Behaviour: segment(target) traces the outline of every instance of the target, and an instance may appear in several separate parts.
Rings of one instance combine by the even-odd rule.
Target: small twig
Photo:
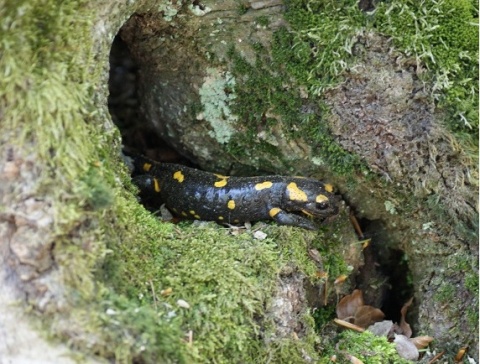
[[[433,357],[428,363],[428,364],[432,364],[439,360],[445,353],[445,351],[443,351]]]
[[[149,283],[151,288],[154,304],[155,309],[156,311],[158,307],[157,306],[157,299],[154,287],[152,280],[149,280]]]
[[[349,217],[352,224],[356,232],[361,240],[365,239],[364,235],[358,222],[358,221],[353,213],[350,213]]]

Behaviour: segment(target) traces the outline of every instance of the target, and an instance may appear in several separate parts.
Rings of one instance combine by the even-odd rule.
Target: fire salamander
[[[164,203],[169,210],[178,216],[191,219],[211,220],[226,224],[235,224],[249,221],[268,220],[273,220],[282,225],[290,225],[312,230],[318,229],[316,225],[307,217],[324,218],[337,214],[338,210],[337,205],[338,197],[334,195],[332,185],[323,183],[315,179],[298,177],[270,176],[248,177],[232,177],[206,172],[180,165],[156,162],[140,157],[135,156],[133,160],[135,176],[133,180],[140,190],[140,195],[143,201],[147,200],[157,206]]]

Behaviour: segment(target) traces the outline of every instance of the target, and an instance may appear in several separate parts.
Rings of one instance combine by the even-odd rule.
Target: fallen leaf
[[[259,230],[254,232],[253,237],[258,240],[263,240],[267,238],[267,234]]]
[[[316,277],[321,279],[328,278],[328,273],[323,271],[317,271],[316,273]]]
[[[395,343],[398,354],[403,358],[409,360],[418,360],[419,356],[419,353],[417,347],[404,335],[395,335],[394,343]]]
[[[190,307],[190,305],[185,300],[181,299],[180,299],[178,301],[177,299],[177,304],[179,307],[189,309]]]
[[[403,334],[408,338],[410,338],[412,334],[412,331],[410,326],[406,321],[406,317],[407,311],[409,307],[412,304],[413,300],[413,296],[411,299],[406,302],[403,306],[401,310],[401,317],[399,325],[402,330]]]
[[[375,335],[378,336],[389,337],[391,334],[393,330],[393,326],[394,326],[393,322],[389,320],[382,320],[384,321],[377,322],[374,324],[369,326],[367,330],[371,332]]]
[[[334,319],[334,321],[336,324],[345,328],[348,328],[358,332],[364,332],[365,330],[365,329],[359,326],[344,320],[338,319]]]
[[[344,282],[348,276],[346,275],[342,275],[338,276],[334,282],[334,285],[336,285]]]
[[[366,239],[368,240],[364,240],[362,243],[362,249],[366,249],[370,244],[371,243],[371,239]]]
[[[410,340],[417,348],[418,349],[422,349],[428,346],[430,342],[431,342],[435,339],[433,337],[427,336],[417,336],[419,337],[411,338]]]
[[[186,340],[189,346],[191,346],[193,342],[193,332],[194,331],[190,330],[186,333],[185,337],[186,335]]]
[[[365,364],[361,360],[352,355],[346,355],[350,362],[354,364]]]
[[[160,293],[162,296],[167,296],[171,295],[173,291],[172,287],[168,287],[168,288],[161,290]]]
[[[337,305],[336,310],[337,318],[344,320],[348,318],[353,319],[358,308],[364,305],[362,290],[356,289],[349,295],[347,295],[341,299]]]
[[[308,252],[308,254],[315,262],[320,263],[322,262],[321,256],[320,252],[316,249],[309,249]]]
[[[382,321],[385,316],[383,312],[379,309],[369,305],[365,305],[358,308],[355,313],[354,321],[353,323],[361,327],[366,328],[371,324],[377,322]]]
[[[468,348],[467,346],[461,348],[460,349],[457,353],[454,359],[456,364],[462,361],[465,354]]]

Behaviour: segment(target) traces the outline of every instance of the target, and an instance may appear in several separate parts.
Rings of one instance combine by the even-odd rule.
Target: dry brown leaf
[[[354,364],[364,364],[363,361],[362,361],[354,356],[352,355],[348,355],[348,354],[346,355],[350,362]]]
[[[315,262],[320,263],[322,261],[320,252],[316,249],[309,249],[308,252],[308,254]]]
[[[402,330],[403,334],[404,335],[408,338],[410,338],[412,334],[412,331],[410,326],[406,321],[406,316],[409,306],[412,304],[413,300],[413,296],[411,299],[404,304],[401,310],[401,319],[399,325]]]
[[[430,342],[431,342],[435,339],[433,337],[427,336],[417,336],[419,337],[411,338],[410,340],[417,348],[418,349],[422,349],[428,346]]]
[[[328,273],[323,271],[317,271],[316,273],[316,277],[322,279],[328,278]]]
[[[336,324],[345,328],[348,328],[358,332],[364,332],[365,330],[365,329],[359,326],[344,320],[338,319],[334,319],[334,321]]]
[[[172,294],[173,290],[173,288],[172,287],[168,287],[168,288],[161,290],[160,293],[162,296],[168,296]]]
[[[465,354],[468,348],[467,346],[461,348],[460,349],[457,353],[454,359],[456,364],[462,361]]]
[[[361,290],[356,289],[349,295],[347,295],[340,300],[336,308],[337,318],[341,319],[345,319],[349,318],[353,319],[358,308],[364,305],[363,294]]]
[[[353,323],[361,327],[365,328],[372,324],[376,322],[382,321],[385,316],[383,312],[379,309],[368,305],[360,306],[355,313],[354,321]]]
[[[368,239],[362,242],[362,249],[366,249],[370,244],[371,243],[371,239]]]
[[[348,276],[343,274],[343,275],[338,276],[334,282],[334,285],[336,285],[344,282],[348,277]]]

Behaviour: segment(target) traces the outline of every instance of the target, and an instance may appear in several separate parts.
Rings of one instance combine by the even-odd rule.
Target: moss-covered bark
[[[377,232],[386,244],[403,250],[409,259],[418,311],[417,331],[434,336],[442,347],[452,349],[467,344],[478,350],[477,326],[478,284],[475,231],[475,208],[470,200],[475,191],[476,168],[467,149],[456,146],[460,134],[470,141],[467,129],[459,127],[443,128],[444,115],[428,109],[437,107],[429,95],[419,99],[409,91],[404,95],[393,92],[416,84],[424,58],[415,59],[415,70],[408,68],[408,60],[394,65],[398,54],[372,48],[380,36],[364,31],[369,19],[346,1],[340,13],[335,6],[310,9],[302,2],[288,2],[287,22],[283,17],[284,8],[278,4],[230,2],[193,6],[179,2],[57,2],[49,0],[0,4],[1,23],[0,94],[0,230],[2,303],[21,302],[20,309],[29,306],[56,340],[62,340],[83,355],[126,362],[253,362],[260,359],[282,362],[316,361],[329,352],[314,332],[305,292],[299,284],[307,281],[324,289],[324,283],[357,268],[359,248],[345,214],[316,234],[292,228],[259,225],[268,235],[267,240],[257,241],[249,231],[234,237],[217,225],[170,224],[159,222],[138,204],[120,155],[120,135],[111,122],[106,105],[108,58],[111,42],[124,22],[136,12],[122,33],[142,66],[144,104],[152,121],[175,146],[204,166],[214,162],[217,168],[252,169],[327,176],[336,181],[345,197],[363,219],[382,221]],[[409,154],[376,156],[375,163],[357,147],[371,136],[348,138],[338,117],[351,116],[340,87],[328,94],[322,93],[331,86],[367,84],[362,112],[374,103],[366,96],[381,92],[371,76],[354,74],[377,53],[377,71],[389,79],[400,69],[412,83],[391,82],[391,92],[377,107],[383,110],[403,101],[413,103],[428,114],[428,121],[452,146],[426,153],[450,167],[452,150],[463,164],[461,169],[441,169],[442,188],[432,187],[429,176],[417,176],[401,164]],[[464,92],[469,72],[455,71],[455,87],[440,102],[475,127],[470,117],[473,102],[455,104],[455,95]],[[471,45],[452,41],[447,60],[461,53],[464,60],[472,57]],[[290,294],[297,296],[295,313],[277,305]],[[308,258],[308,250],[314,248],[321,251],[321,264]],[[377,31],[387,32],[393,25],[378,17]],[[376,176],[386,168],[395,172],[387,182]],[[293,328],[280,329],[279,321],[299,324]],[[437,149],[436,139],[419,141]],[[427,77],[425,90],[438,89]],[[468,16],[468,2],[462,3],[461,13]],[[444,75],[450,63],[444,61],[441,69]],[[403,108],[396,121],[402,125]],[[23,358],[21,349],[12,358]],[[170,58],[183,67],[174,68]],[[392,138],[403,138],[395,131]]]

